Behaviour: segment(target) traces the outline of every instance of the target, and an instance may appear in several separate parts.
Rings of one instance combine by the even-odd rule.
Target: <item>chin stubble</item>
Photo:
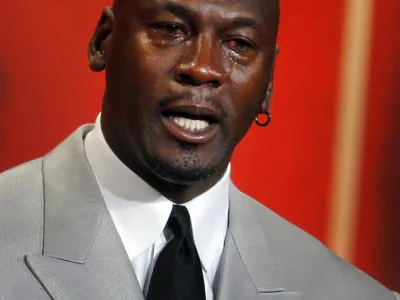
[[[217,171],[225,159],[227,154],[225,150],[229,147],[225,141],[228,136],[225,128],[221,126],[221,138],[220,136],[221,151],[214,153],[211,160],[213,163],[205,163],[199,156],[198,151],[201,151],[201,145],[192,144],[182,141],[177,141],[182,154],[176,158],[170,158],[160,157],[153,155],[154,151],[147,151],[143,153],[145,161],[152,171],[154,173],[159,177],[172,183],[186,185],[205,180],[213,176]],[[153,135],[153,139],[157,139],[155,128],[155,122],[156,118],[154,117],[150,122],[146,122],[143,127],[145,134]]]

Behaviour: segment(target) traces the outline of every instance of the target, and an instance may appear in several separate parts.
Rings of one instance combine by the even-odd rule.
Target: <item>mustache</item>
[[[170,104],[183,100],[183,99],[191,101],[195,103],[200,103],[204,102],[210,105],[221,113],[221,116],[226,117],[228,116],[228,112],[227,108],[225,108],[222,101],[214,95],[210,93],[202,93],[200,92],[198,93],[190,91],[187,91],[183,92],[168,96],[164,97],[162,101],[161,102],[161,106],[168,104]]]

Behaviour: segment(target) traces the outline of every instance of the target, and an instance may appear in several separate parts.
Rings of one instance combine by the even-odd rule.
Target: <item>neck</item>
[[[130,169],[152,187],[169,200],[177,204],[183,204],[193,199],[207,191],[217,183],[223,176],[229,164],[229,158],[216,169],[211,177],[193,182],[189,182],[182,184],[171,182],[159,176],[143,163],[143,159],[136,158],[129,149],[126,142],[117,134],[115,134],[116,131],[111,129],[107,126],[102,126],[103,135],[107,143],[116,156]]]
[[[129,163],[128,167],[145,181],[156,190],[168,199],[173,202],[177,204],[183,204],[193,199],[202,194],[211,188],[221,179],[225,172],[226,168],[220,170],[214,173],[212,177],[202,180],[197,181],[189,184],[182,185],[170,182],[165,180],[145,169],[133,163]]]

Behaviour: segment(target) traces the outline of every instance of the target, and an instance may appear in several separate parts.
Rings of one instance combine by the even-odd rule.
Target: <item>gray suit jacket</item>
[[[38,299],[73,300],[79,299],[88,300],[112,299],[117,300],[143,300],[143,296],[122,243],[111,219],[84,153],[83,138],[93,126],[83,126],[54,150],[43,158],[35,160],[0,174],[0,300]],[[351,300],[395,300],[394,294],[368,276],[339,258],[312,237],[239,191],[232,184],[230,192],[229,228],[214,290],[217,300]]]

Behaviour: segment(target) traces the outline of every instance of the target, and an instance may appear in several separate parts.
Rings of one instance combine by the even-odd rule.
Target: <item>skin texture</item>
[[[204,192],[216,183],[224,173],[236,146],[245,135],[257,115],[268,111],[272,88],[276,41],[279,19],[279,4],[277,0],[117,0],[112,8],[105,8],[89,45],[89,63],[93,71],[106,71],[106,87],[102,110],[102,129],[109,146],[126,165],[161,193],[175,203],[184,203]],[[191,118],[204,118],[204,107],[213,112],[213,135],[204,142],[188,142],[171,134],[167,129],[165,121],[172,108],[174,114],[180,114],[183,106]]]

